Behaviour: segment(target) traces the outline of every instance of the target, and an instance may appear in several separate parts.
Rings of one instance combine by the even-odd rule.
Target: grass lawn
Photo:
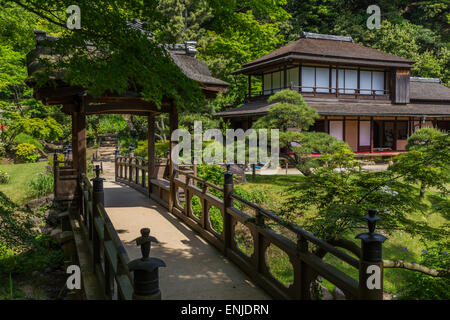
[[[295,175],[256,175],[254,181],[251,176],[247,176],[247,183],[239,186],[248,191],[252,191],[256,190],[265,195],[264,207],[278,213],[286,196],[287,188],[294,182],[301,178],[301,176]],[[383,246],[383,259],[401,260],[414,261],[418,260],[424,247],[419,238],[402,231],[395,231],[386,241]],[[293,271],[287,258],[281,252],[273,251],[268,254],[268,262],[274,275],[282,282],[286,284],[293,281]],[[404,269],[391,269],[389,268],[384,270],[384,287],[385,291],[395,294],[406,284],[408,274],[415,271],[411,271]],[[358,279],[358,270],[331,255],[327,255],[324,260],[333,265],[353,278]],[[425,222],[431,226],[438,227],[447,221],[440,212],[431,212],[425,216],[423,215],[417,215],[413,216],[414,219]],[[360,241],[354,238],[357,234],[349,234],[344,237],[350,239],[360,245]],[[323,284],[329,289],[333,290],[335,286],[325,280]],[[427,194],[432,194],[432,191],[427,191]],[[404,248],[408,248],[407,252]],[[301,227],[301,220],[299,224]]]
[[[18,204],[23,204],[32,199],[33,197],[29,195],[28,188],[28,182],[35,177],[40,173],[45,172],[45,167],[49,164],[46,162],[36,162],[38,163],[20,164],[4,165],[0,165],[0,170],[6,171],[10,177],[10,180],[8,184],[0,184],[0,192],[3,192],[5,195]]]

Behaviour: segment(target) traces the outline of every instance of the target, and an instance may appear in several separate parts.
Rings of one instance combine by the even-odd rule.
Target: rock
[[[35,277],[39,277],[40,273],[37,271],[33,271],[32,273],[32,277],[37,278]]]
[[[58,225],[59,220],[58,218],[58,214],[60,214],[56,211],[51,209],[45,212],[45,215],[47,223],[51,226],[55,226]]]
[[[335,300],[346,300],[345,294],[344,294],[342,290],[337,287],[335,287],[333,291],[333,295]]]
[[[56,239],[57,237],[58,239],[58,235],[63,231],[61,229],[57,228],[53,229],[50,233],[50,235],[51,237]]]
[[[332,294],[331,294],[327,288],[321,285],[322,299],[323,300],[333,300],[334,298]]]
[[[245,183],[246,181],[245,173],[244,168],[236,164],[231,164],[230,167],[230,171],[233,172],[234,180],[234,181],[236,184]]]
[[[44,271],[46,273],[50,273],[54,270],[50,267],[47,267]]]

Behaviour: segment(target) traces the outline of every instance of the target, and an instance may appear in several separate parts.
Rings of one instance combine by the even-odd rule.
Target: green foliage
[[[44,196],[53,192],[54,184],[54,178],[52,173],[39,173],[36,177],[30,180],[28,185],[29,191],[30,196],[37,198],[43,197]]]
[[[37,148],[42,150],[43,148],[43,146],[38,139],[37,139],[32,136],[25,133],[19,133],[14,140],[14,143],[19,144],[25,143],[34,145]]]
[[[0,170],[0,184],[5,184],[9,183],[10,179],[10,177],[6,171],[2,170]]]
[[[170,145],[169,141],[159,141],[155,142],[155,156],[158,158],[163,158],[167,157],[167,153],[170,147]],[[147,159],[148,157],[148,140],[144,140],[142,141],[138,141],[137,146],[134,151],[135,156],[141,157]],[[129,149],[124,147],[122,151],[122,152],[127,153]]]
[[[289,161],[293,162],[298,170],[305,175],[310,175],[313,169],[326,165],[327,157],[316,159],[311,158],[310,155],[314,154],[329,155],[339,150],[353,156],[353,154],[348,144],[326,133],[320,132],[307,132],[287,131],[280,134],[280,145],[283,147],[288,147],[290,151],[290,155],[284,155]]]
[[[450,278],[446,277],[432,277],[432,276],[417,272],[412,272],[408,274],[408,282],[399,295],[398,299],[403,300],[448,300],[450,297]],[[436,246],[424,249],[420,258],[417,262],[422,265],[433,268],[445,269],[449,267],[450,263],[450,256],[446,250],[449,247],[442,242]]]
[[[269,103],[277,103],[268,109],[268,113],[264,116],[258,119],[253,126],[255,128],[279,129],[283,132],[291,128],[296,128],[306,130],[312,125],[319,116],[316,110],[308,106],[301,94],[293,90],[282,90],[272,95],[268,100]]]
[[[426,214],[428,207],[414,193],[415,188],[406,179],[404,183],[392,169],[380,172],[369,172],[360,170],[358,161],[354,159],[353,154],[344,148],[340,148],[336,153],[322,156],[317,161],[324,162],[328,164],[316,169],[309,175],[300,180],[289,189],[289,196],[284,204],[283,215],[289,219],[304,217],[304,227],[323,239],[330,239],[341,237],[349,232],[354,233],[357,228],[364,227],[362,216],[366,214],[369,208],[375,208],[380,211],[380,215],[383,219],[380,223],[380,228],[389,234],[394,230],[401,229],[406,232],[428,239],[435,239],[444,237],[448,234],[448,230],[435,228],[413,218],[414,214]],[[310,212],[316,212],[312,216]]]
[[[27,143],[21,143],[23,144],[19,144],[16,148],[16,156],[23,161],[27,163],[34,162],[39,158],[39,153],[36,152],[37,150],[35,146],[31,144]]]
[[[396,157],[396,163],[392,168],[393,171],[402,175],[411,182],[421,182],[421,194],[423,197],[426,187],[434,187],[439,189],[444,195],[448,195],[448,184],[450,181],[450,137],[448,134],[432,128],[424,128],[418,130],[408,138],[407,148],[409,152],[401,154]]]
[[[223,167],[219,165],[214,165],[201,164],[197,165],[197,176],[201,178],[206,180],[211,183],[220,186],[222,186],[224,182],[224,172],[226,171]]]

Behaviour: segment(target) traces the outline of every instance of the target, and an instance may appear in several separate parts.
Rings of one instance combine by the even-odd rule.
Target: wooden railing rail
[[[93,187],[86,175],[82,173],[79,183],[81,194],[80,225],[89,247],[90,252],[94,265],[94,272],[100,282],[105,299],[131,300],[133,293],[133,279],[128,269],[129,258],[125,249],[104,207],[104,200],[103,189],[98,187]],[[94,184],[96,183],[95,179],[102,179],[100,178],[94,178]]]
[[[368,290],[365,281],[369,275],[365,269],[369,264],[382,265],[381,258],[374,262],[361,261],[355,258],[297,226],[284,220],[275,214],[241,197],[234,192],[232,172],[226,172],[223,188],[196,176],[190,166],[170,166],[172,171],[172,179],[160,184],[157,194],[150,192],[150,196],[155,199],[221,251],[226,256],[251,276],[253,280],[275,298],[286,299],[311,299],[311,286],[318,275],[328,280],[342,290],[348,299],[382,299],[382,287],[374,291]],[[275,247],[288,258],[293,270],[292,281],[286,284],[281,281],[271,271],[267,258],[269,247]],[[359,270],[360,278],[356,280],[325,261],[312,252],[317,249],[329,254]],[[133,187],[139,186],[130,176],[123,178],[122,172],[133,172],[133,168],[145,171],[144,164],[136,164],[132,158],[118,157],[116,167],[119,171],[115,175]],[[252,243],[252,249],[245,249],[237,238],[246,233],[247,241]],[[370,257],[364,254],[370,246],[362,247],[364,257]]]

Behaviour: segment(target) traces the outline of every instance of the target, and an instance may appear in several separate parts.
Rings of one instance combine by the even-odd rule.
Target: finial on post
[[[150,235],[150,229],[148,228],[143,228],[140,230],[141,236],[142,237],[137,238],[136,241],[137,246],[141,246],[142,259],[140,260],[148,260],[151,248],[151,242],[153,242],[158,243],[157,239],[151,236]]]

